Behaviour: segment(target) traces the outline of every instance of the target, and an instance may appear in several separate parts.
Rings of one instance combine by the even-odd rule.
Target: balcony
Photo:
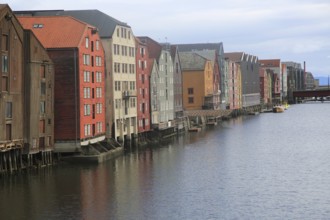
[[[136,90],[131,91],[133,90],[126,90],[124,91],[123,92],[123,99],[127,99],[131,97],[136,97]]]

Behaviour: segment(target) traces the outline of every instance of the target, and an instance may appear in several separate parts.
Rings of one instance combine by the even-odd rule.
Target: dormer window
[[[33,28],[43,28],[43,24],[35,24],[34,23]]]

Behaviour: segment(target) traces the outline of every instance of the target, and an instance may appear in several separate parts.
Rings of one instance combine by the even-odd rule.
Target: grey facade
[[[182,91],[182,73],[178,50],[177,46],[171,46],[171,53],[173,64],[173,81],[174,97],[174,110],[175,118],[178,118],[183,116],[183,110]]]
[[[174,75],[173,63],[169,47],[160,45],[159,43],[148,37],[139,37],[140,41],[141,41],[147,45],[149,52],[149,56],[151,60],[153,60],[152,68],[150,77],[151,103],[151,115],[152,127],[159,130],[174,127],[174,111],[175,113],[174,104],[174,82],[173,73]]]
[[[241,71],[242,93],[242,107],[248,107],[253,106],[260,105],[260,87],[259,68],[258,57],[256,56],[250,55],[243,52],[235,52],[233,53],[225,53],[225,57],[231,60],[240,64]]]
[[[288,96],[288,100],[291,104],[294,100],[293,99],[293,91],[295,91],[304,90],[305,88],[304,69],[303,69],[301,64],[299,63],[294,62],[290,61],[291,62],[282,62],[286,65],[287,69],[287,78]]]

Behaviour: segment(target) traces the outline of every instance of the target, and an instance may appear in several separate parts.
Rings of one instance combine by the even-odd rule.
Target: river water
[[[81,165],[63,164],[33,172],[7,177],[0,177],[0,219],[35,219],[39,220],[50,219],[124,219],[287,219],[330,219],[330,146],[329,142],[330,130],[330,102],[293,105],[283,113],[266,113],[253,116],[241,117],[223,122],[215,127],[206,129],[198,133],[190,133],[160,146],[129,153],[112,161],[97,165]]]

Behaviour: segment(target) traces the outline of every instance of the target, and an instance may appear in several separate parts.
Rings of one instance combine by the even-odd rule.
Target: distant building
[[[173,79],[174,97],[174,104],[175,118],[179,118],[183,116],[183,109],[182,90],[182,76],[181,63],[180,63],[178,47],[173,45],[171,45],[171,56],[172,58],[174,71],[173,75]]]
[[[227,108],[232,110],[237,109],[241,109],[242,107],[242,90],[241,71],[240,64],[235,62],[228,59],[226,59],[226,68],[225,68],[227,72],[226,74],[228,79],[228,104]]]
[[[213,97],[213,68],[212,61],[202,56],[195,52],[180,52],[179,55],[182,68],[183,78],[183,105],[185,110],[193,110],[210,109],[214,109],[215,107],[209,97]]]
[[[101,141],[105,139],[105,107],[104,50],[96,28],[69,16],[52,16],[42,17],[20,16],[18,18],[23,27],[32,31],[38,38],[47,50],[48,54],[54,62],[55,70],[55,99],[54,108],[56,109],[54,123],[55,127],[54,131],[55,135],[55,151],[60,152],[76,152],[83,151],[83,147]]]
[[[259,60],[260,66],[273,71],[276,76],[274,74],[273,79],[274,86],[273,93],[273,99],[275,103],[281,103],[283,99],[284,94],[283,93],[283,86],[282,88],[283,82],[282,65],[280,59],[269,59],[265,60]]]
[[[151,110],[152,128],[160,130],[169,129],[174,130],[175,125],[174,122],[174,80],[174,73],[172,57],[170,52],[170,48],[165,45],[160,44],[154,40],[148,37],[137,37],[140,41],[147,45],[151,62],[150,88],[151,90],[150,98],[151,102]]]
[[[310,72],[306,72],[306,90],[311,90],[315,89],[315,81],[312,73]]]
[[[151,68],[148,48],[146,44],[140,41],[137,37],[136,40],[136,73],[137,79],[136,77],[137,97],[137,104],[138,112],[137,110],[138,132],[140,134],[149,131],[151,127],[150,108],[150,76]]]
[[[256,56],[250,55],[243,52],[235,52],[231,53],[226,53],[224,54],[225,58],[226,58],[240,64],[241,71],[242,91],[242,107],[245,108],[259,105],[260,103],[260,87],[259,68],[258,57]]]
[[[224,54],[223,43],[221,42],[219,43],[206,43],[184,44],[179,44],[177,45],[179,50],[179,52],[192,52],[210,50],[215,50],[216,52],[216,60],[219,70],[219,79],[220,101],[220,108],[222,109],[226,109],[228,105],[228,81],[227,77],[225,70],[225,59]]]
[[[294,101],[293,98],[293,91],[305,90],[305,72],[300,63],[290,61],[288,62],[281,62],[285,64],[286,64],[287,70],[287,76],[288,96],[288,100],[290,103]]]
[[[260,82],[260,86],[261,104],[265,106],[273,104],[272,103],[272,78],[273,72],[270,70],[263,67],[260,67],[259,70]]]

